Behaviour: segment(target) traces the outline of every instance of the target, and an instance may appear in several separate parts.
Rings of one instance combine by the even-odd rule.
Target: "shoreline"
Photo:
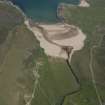
[[[34,29],[37,27],[33,26],[31,27],[29,23],[30,19],[31,18],[28,18],[25,14],[18,6],[14,4],[10,1],[6,0],[2,1],[0,1],[0,3],[5,3],[14,7],[18,10],[20,11],[20,12],[24,17],[24,23],[30,31],[32,31],[35,36],[40,43],[40,45],[40,47],[44,49],[45,54],[47,54],[49,56],[51,56],[56,58],[57,57],[61,58],[66,59],[68,58],[67,52],[63,51],[64,54],[61,56],[58,55],[60,54],[57,55],[59,56],[55,56],[54,57],[54,53],[52,54],[48,54],[48,53],[47,51],[46,53],[44,46],[43,47],[44,44],[43,42],[41,42],[41,40],[39,38],[40,34],[38,31],[39,30]],[[63,7],[64,9],[65,5],[69,5],[65,3],[60,3],[57,8],[57,16],[59,20],[60,18],[61,22],[52,24],[49,25],[55,25],[56,28],[56,24],[66,24],[64,21],[62,14],[61,16],[60,13],[63,14],[60,12],[63,12],[63,9],[62,11],[58,11],[60,10],[58,9]],[[52,43],[46,42],[46,41],[43,37],[43,40],[45,43],[50,44],[50,49],[51,47],[52,46],[52,50],[50,51],[59,51],[56,53],[59,53],[62,51],[62,50],[59,46],[55,45],[57,44],[53,45],[52,44]],[[71,61],[72,56],[74,52],[82,49],[83,47],[83,45],[80,49],[76,50],[72,49],[70,52],[70,56],[69,54],[70,59],[69,60]],[[43,24],[48,26],[49,24],[42,22],[44,23],[40,22],[42,23],[38,22],[34,22],[36,25],[41,26],[39,25]],[[80,0],[80,4],[76,5],[78,6],[82,3],[81,2]],[[83,36],[85,37],[84,40],[86,39],[86,35]],[[36,33],[39,34],[37,37],[36,34]],[[53,42],[53,43],[54,44],[55,43],[57,42]],[[47,47],[49,46],[47,45],[46,45]],[[41,35],[43,36],[43,34]],[[43,43],[43,44],[41,44],[42,43]]]

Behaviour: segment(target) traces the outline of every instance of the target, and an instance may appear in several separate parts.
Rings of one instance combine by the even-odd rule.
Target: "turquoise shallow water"
[[[56,12],[58,4],[62,2],[67,3],[78,4],[79,2],[79,0],[9,0],[11,1],[22,9],[27,16],[31,18],[35,21],[40,22],[57,22],[58,20],[57,15],[56,17]]]

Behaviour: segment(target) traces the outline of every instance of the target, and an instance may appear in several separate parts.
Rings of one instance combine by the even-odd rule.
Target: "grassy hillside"
[[[77,94],[72,96],[68,96],[66,100],[65,101],[64,105],[75,105],[73,104],[82,105],[99,105],[98,98],[95,91],[94,84],[90,81],[92,81],[91,67],[93,72],[94,72],[96,85],[97,85],[98,93],[101,99],[101,102],[104,103],[105,101],[105,92],[104,83],[105,79],[104,77],[105,71],[104,67],[105,63],[104,49],[105,51],[104,43],[105,41],[103,37],[105,34],[105,5],[104,0],[88,0],[91,5],[89,8],[86,8],[74,6],[66,6],[65,10],[64,11],[64,17],[66,22],[70,24],[73,24],[79,27],[80,27],[87,37],[86,41],[85,39],[85,44],[84,48],[80,51],[76,52],[73,57],[72,60],[71,64],[81,81],[82,88],[80,92],[80,94]]]
[[[61,59],[56,59],[45,55],[44,50],[40,47],[39,43],[36,39],[32,32],[28,30],[24,23],[24,19],[22,15],[18,10],[11,6],[7,4],[0,4],[0,105],[26,105],[26,103],[30,103],[30,105],[99,105],[99,101],[92,81],[91,68],[94,73],[96,85],[97,85],[98,93],[103,104],[105,101],[105,82],[104,84],[105,78],[105,67],[104,69],[105,61],[105,40],[104,42],[105,36],[105,15],[104,0],[91,0],[87,2],[91,3],[91,7],[87,8],[82,8],[75,6],[68,6],[65,8],[64,15],[67,23],[75,25],[81,28],[84,33],[86,34],[87,38],[85,41],[85,46],[81,51],[75,52],[72,59],[71,66],[73,70],[76,74],[80,80],[80,84],[81,88],[79,88],[79,85],[67,64],[65,60]],[[74,92],[78,91],[76,94],[70,95],[70,93]]]
[[[86,0],[92,5],[90,6],[99,7],[105,7],[105,0]]]
[[[9,4],[6,4],[0,3],[0,44],[4,43],[2,42],[5,41],[6,38],[8,34],[8,30],[9,31],[14,27],[17,25],[21,24],[23,21],[24,20],[23,17],[19,11],[17,11],[17,9],[10,6],[7,5]]]
[[[23,24],[24,20],[24,18],[18,10],[17,12],[17,9],[8,5],[9,4],[0,3],[0,63],[1,65],[3,58],[4,60],[4,57],[8,50],[10,45],[11,45],[12,41],[11,36],[12,38],[12,35],[8,35],[10,31],[18,25]],[[10,44],[9,42],[10,40]]]

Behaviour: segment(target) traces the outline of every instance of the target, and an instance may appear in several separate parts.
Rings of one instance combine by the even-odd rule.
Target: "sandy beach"
[[[43,32],[38,29],[39,28],[34,26],[32,27],[31,27],[28,20],[26,20],[25,23],[27,25],[28,29],[30,29],[34,34],[37,39],[40,43],[40,47],[44,49],[44,53],[45,51],[46,55],[51,56],[57,58],[55,57],[66,59],[68,58],[67,52],[63,50],[62,51],[62,46],[74,47],[73,48],[73,49],[70,54],[70,61],[72,56],[72,54],[75,52],[73,51],[81,50],[83,48],[84,44],[84,40],[86,39],[86,35],[84,35],[84,34],[79,28],[71,25],[60,23],[49,25],[39,24],[39,27],[41,27],[45,30],[47,34],[46,35],[48,36],[45,36],[49,39],[48,40],[44,37]],[[71,27],[75,28],[74,27],[77,29],[77,33],[76,31],[77,34],[73,36],[71,36],[71,35],[69,32],[70,36],[67,37],[63,39],[61,38],[57,40],[56,38],[56,40],[52,38],[51,37],[55,35],[55,38],[58,34],[59,35],[59,37],[62,32],[65,36],[68,31],[69,30],[70,32]]]
[[[77,6],[84,7],[89,7],[91,5],[85,0],[80,0],[80,4]]]

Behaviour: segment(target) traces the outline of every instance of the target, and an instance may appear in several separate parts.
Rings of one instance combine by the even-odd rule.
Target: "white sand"
[[[27,21],[25,21],[25,23],[27,26],[34,34],[37,39],[37,41],[38,39],[40,43],[40,47],[43,48],[46,55],[54,57],[60,57],[66,59],[67,59],[67,55],[65,51],[63,54],[60,54],[61,50],[61,48],[55,45],[50,43],[46,40],[45,39],[43,36],[43,35],[39,30],[39,29],[35,27],[31,28],[29,25],[29,22]]]
[[[85,1],[87,0],[80,0],[80,2],[79,6],[82,7],[89,7],[91,5]]]
[[[75,51],[80,50],[84,47],[84,40],[86,39],[86,35],[84,35],[84,34],[78,27],[78,32],[79,32],[77,36],[70,38],[62,40],[58,40],[54,41],[56,43],[60,45],[71,46],[73,46],[73,49],[70,55],[70,62],[71,60],[72,55]]]
[[[66,51],[62,51],[61,47],[60,47],[49,42],[43,37],[43,35],[38,28],[34,27],[31,28],[28,21],[25,21],[25,23],[27,26],[34,34],[37,39],[38,40],[39,40],[41,48],[43,48],[45,53],[49,56],[55,57],[59,57],[64,59],[68,59],[66,58],[68,57]],[[75,36],[71,38],[69,38],[62,40],[54,40],[52,41],[60,45],[74,46],[73,47],[73,49],[71,54],[70,57],[71,59],[71,57],[74,52],[75,51],[80,50],[82,49],[84,45],[84,41],[86,38],[86,37],[82,31],[78,28],[78,35]],[[42,27],[46,30],[51,34],[51,32],[55,31],[54,30],[58,32],[59,31],[63,30],[65,31],[63,27],[64,27],[64,24],[54,24],[52,25],[39,25]]]
[[[78,28],[78,32],[79,32],[77,36],[70,38],[69,38],[62,40],[54,40],[52,41],[60,45],[69,46],[73,46],[74,50],[80,50],[84,45],[84,41],[86,36],[84,35],[82,31]]]
[[[66,33],[70,31],[70,29],[74,27],[73,25],[69,25],[65,23],[58,23],[56,24],[48,25],[42,24],[39,26],[43,27],[45,31],[47,31],[48,34],[48,38],[52,38],[54,35],[58,35]]]

